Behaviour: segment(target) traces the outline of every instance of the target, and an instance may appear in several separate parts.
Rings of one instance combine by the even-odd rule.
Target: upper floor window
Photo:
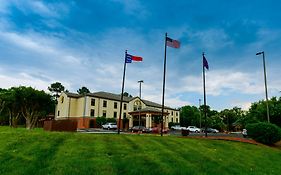
[[[64,97],[62,95],[61,102],[62,104],[64,101]]]
[[[103,107],[107,107],[107,101],[105,99],[103,102]]]
[[[177,115],[175,116],[178,116],[178,112],[174,113]]]
[[[91,99],[91,106],[95,106],[95,99]]]
[[[114,102],[114,109],[117,109],[117,102]]]
[[[124,110],[127,110],[127,104],[124,104]]]
[[[173,110],[171,113],[172,117],[173,115]]]

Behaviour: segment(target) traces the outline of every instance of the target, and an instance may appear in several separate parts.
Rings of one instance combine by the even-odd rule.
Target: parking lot
[[[76,131],[82,133],[97,134],[115,134],[119,131],[115,130],[110,130],[98,128],[91,128],[87,129],[80,129]],[[231,133],[207,133],[207,136],[214,137],[233,137],[243,138],[243,135],[239,132],[235,132]],[[168,135],[175,136],[182,136],[182,135],[181,131],[175,130],[176,131],[170,130],[168,133]],[[194,137],[199,136],[197,137],[205,136],[205,133],[199,132],[201,133],[196,133],[190,132],[188,136]],[[119,133],[126,134],[130,134],[133,132],[129,131],[122,131]],[[148,133],[141,133],[144,134],[150,134]]]

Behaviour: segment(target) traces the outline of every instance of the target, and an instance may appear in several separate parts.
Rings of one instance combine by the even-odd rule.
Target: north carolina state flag
[[[141,61],[144,59],[142,57],[130,55],[131,54],[126,54],[126,63],[132,63],[132,59],[134,61]]]

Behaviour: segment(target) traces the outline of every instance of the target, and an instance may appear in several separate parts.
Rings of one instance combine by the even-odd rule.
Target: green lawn
[[[126,175],[127,174],[156,174],[160,175],[165,174],[212,174],[216,175],[235,174],[280,174],[281,170],[281,150],[265,146],[227,141],[190,139],[167,136],[163,137],[157,136],[98,134],[67,133],[49,132],[45,132],[40,129],[36,129],[32,131],[28,131],[22,128],[16,129],[11,129],[7,127],[0,127],[0,174],[27,174],[29,175],[38,174],[118,174]]]

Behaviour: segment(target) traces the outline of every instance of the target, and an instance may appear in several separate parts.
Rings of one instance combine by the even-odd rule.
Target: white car
[[[114,123],[107,123],[103,125],[102,126],[103,129],[109,129],[107,130],[112,129],[117,129],[117,125]]]
[[[201,132],[201,130],[195,126],[188,126],[187,129],[188,130],[191,132],[197,132],[197,133]]]
[[[179,130],[186,129],[186,127],[182,127],[179,125],[175,125],[170,128],[173,130]]]

